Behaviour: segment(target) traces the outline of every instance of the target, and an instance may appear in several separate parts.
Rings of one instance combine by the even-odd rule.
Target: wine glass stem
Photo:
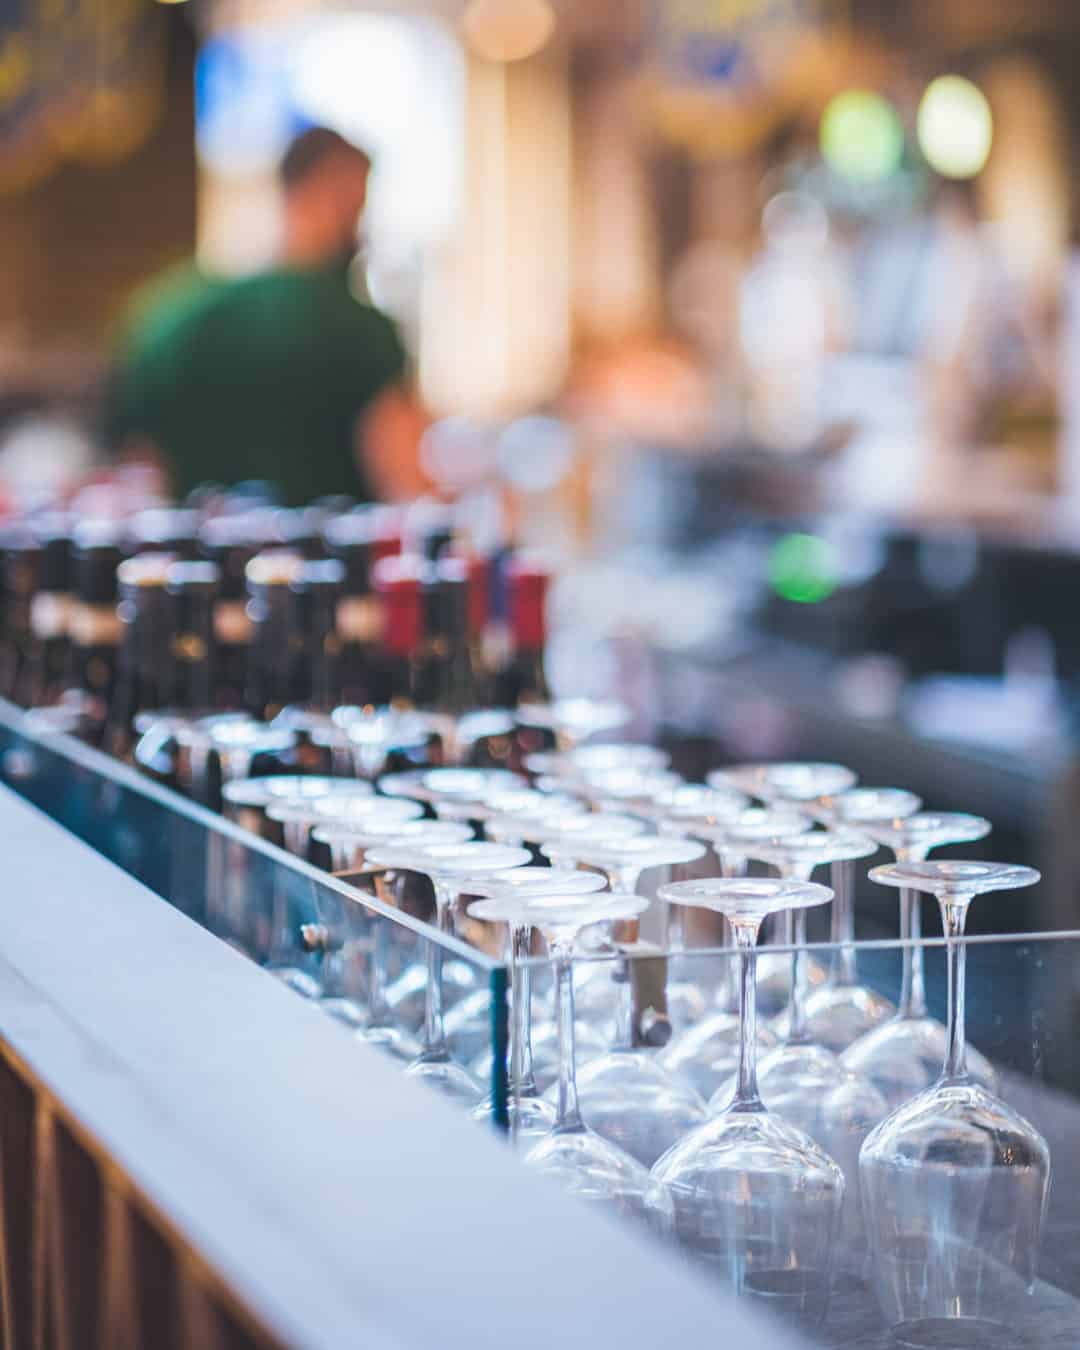
[[[424,1048],[425,1055],[442,1054],[446,1050],[443,996],[443,950],[441,944],[429,938],[427,954],[427,982],[425,994],[425,1015]],[[441,932],[450,933],[453,929],[452,911],[456,896],[443,883],[436,881],[434,885],[436,902],[437,926]]]
[[[731,925],[739,955],[739,1046],[735,1096],[731,1106],[741,1109],[761,1109],[761,1103],[758,1090],[756,1065],[757,1051],[756,1020],[756,947],[761,919],[731,918]]]
[[[906,944],[902,950],[902,978],[898,1011],[899,1018],[914,1019],[926,1017],[923,950],[920,945],[921,935],[921,897],[919,892],[904,887],[899,894],[900,920],[900,938]],[[924,861],[929,850],[921,847],[897,847],[894,852],[897,863]]]
[[[560,1131],[577,1131],[583,1129],[579,1108],[576,1080],[575,1020],[571,948],[568,943],[558,941],[554,943],[548,941],[555,961],[556,1009],[559,1056],[559,1066],[556,1129]]]
[[[807,959],[805,949],[807,938],[806,914],[804,909],[793,912],[789,911],[786,918],[786,939],[792,946],[792,983],[789,1016],[789,1033],[787,1039],[788,1044],[808,1044],[811,1039],[807,1028],[805,1008],[808,989],[808,978]]]
[[[309,826],[308,822],[293,820],[284,822],[283,832],[286,851],[302,859],[306,859],[307,853],[307,841]]]
[[[948,1032],[947,1049],[943,1075],[948,1081],[963,1080],[967,1078],[966,1057],[965,1001],[966,950],[963,940],[968,906],[972,897],[968,896],[941,897],[940,905],[947,946],[948,990]]]
[[[616,983],[616,1008],[614,1050],[618,1052],[633,1050],[634,1004],[630,961],[621,957],[615,964],[612,977]]]
[[[249,776],[252,756],[250,751],[243,749],[232,749],[225,751],[221,751],[219,756],[223,783],[240,780]]]
[[[635,894],[643,869],[639,865],[630,864],[604,869],[607,876],[609,887],[613,892],[621,892],[625,894]]]
[[[373,927],[371,953],[369,967],[369,985],[368,994],[369,1028],[388,1024],[388,1011],[384,995],[389,952],[388,948],[391,928],[390,922],[385,916],[372,912],[371,919]]]
[[[899,1016],[906,1019],[918,1019],[926,1016],[923,951],[921,944],[921,909],[919,892],[904,888],[900,893],[900,919],[901,939],[904,943],[902,981],[899,1008]]]
[[[511,1056],[511,1071],[512,1083],[519,1097],[531,1097],[536,1095],[531,1036],[531,972],[528,964],[531,942],[531,928],[524,925],[513,925],[511,931],[511,961],[513,1036]]]
[[[855,864],[853,860],[839,860],[831,864],[831,881],[834,892],[831,917],[831,940],[835,947],[830,974],[830,983],[835,986],[854,986],[857,981],[854,942],[854,917],[853,894],[855,875]]]

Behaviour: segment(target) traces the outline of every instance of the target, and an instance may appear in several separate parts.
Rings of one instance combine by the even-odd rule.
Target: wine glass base
[[[1017,1332],[996,1322],[974,1317],[926,1318],[905,1322],[892,1329],[894,1343],[905,1350],[1021,1350],[1025,1342]]]

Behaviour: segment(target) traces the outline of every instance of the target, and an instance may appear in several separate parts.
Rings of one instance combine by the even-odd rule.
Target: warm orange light
[[[554,31],[556,19],[548,0],[470,0],[462,19],[463,30],[469,44],[478,55],[492,62],[510,62],[524,59],[540,51],[550,39]]]

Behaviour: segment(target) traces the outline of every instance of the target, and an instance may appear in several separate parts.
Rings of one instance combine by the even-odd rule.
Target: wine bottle
[[[435,712],[457,717],[476,706],[472,661],[468,640],[468,568],[461,558],[447,557],[434,564],[429,564],[424,574],[424,639],[419,659],[420,673],[418,677],[421,703]]]
[[[33,661],[30,701],[35,704],[51,704],[57,702],[63,692],[70,665],[70,643],[69,630],[72,601],[72,538],[69,519],[60,513],[50,513],[35,522],[34,531],[41,548],[41,568],[37,587],[31,601],[30,615]]]
[[[42,702],[42,691],[35,687],[35,672],[39,665],[35,657],[35,638],[32,625],[33,600],[40,583],[43,555],[41,546],[31,533],[17,526],[7,538],[4,554],[4,592],[5,669],[3,677],[4,693],[22,706],[29,706]]]
[[[237,711],[243,707],[248,690],[248,665],[252,626],[247,610],[246,567],[259,550],[261,537],[265,532],[249,516],[225,517],[205,521],[200,534],[200,550],[203,558],[217,566],[219,574],[217,596],[214,603],[214,634],[216,653],[216,685],[214,708]]]
[[[215,609],[218,595],[220,575],[218,567],[213,562],[175,562],[167,571],[167,589],[173,600],[173,632],[170,646],[174,668],[171,705],[179,713],[201,715],[215,707],[217,641],[215,633]]]
[[[117,612],[118,590],[117,570],[125,558],[120,533],[111,522],[91,521],[78,526],[73,543],[74,598],[70,614],[70,669],[69,686],[83,695],[90,739],[100,739],[113,698],[122,625]]]
[[[305,563],[299,582],[303,592],[303,658],[299,671],[299,700],[316,711],[329,712],[341,703],[341,641],[338,631],[337,616],[344,587],[345,569],[340,561],[333,559]]]
[[[120,627],[120,640],[116,663],[116,674],[105,726],[104,747],[117,757],[129,758],[137,739],[136,721],[139,714],[167,710],[172,700],[174,669],[171,648],[174,629],[175,598],[168,588],[168,576],[175,559],[168,553],[143,553],[122,562],[117,571],[118,602],[116,612]]]
[[[376,697],[377,640],[381,624],[381,602],[372,589],[370,572],[372,524],[370,513],[353,512],[330,520],[325,524],[324,533],[328,554],[341,562],[344,570],[342,590],[337,609],[337,631],[341,646],[340,668],[341,702],[346,705],[361,706],[374,702]]]
[[[422,562],[410,555],[389,555],[378,561],[372,571],[373,586],[382,603],[382,627],[376,686],[377,702],[416,705],[419,688],[421,644],[423,637]]]
[[[248,711],[261,720],[271,721],[286,707],[295,702],[297,661],[302,656],[303,638],[297,615],[297,587],[301,580],[304,564],[300,555],[286,550],[272,550],[258,554],[248,563],[245,570],[251,628],[246,704]]]
[[[544,655],[547,633],[546,607],[550,574],[546,568],[521,556],[515,556],[509,562],[506,570],[508,607],[512,654],[506,673],[503,696],[507,706],[513,707],[522,702],[548,702],[550,697],[544,666]]]

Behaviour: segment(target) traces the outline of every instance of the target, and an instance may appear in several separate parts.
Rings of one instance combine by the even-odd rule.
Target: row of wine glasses
[[[995,1092],[995,1069],[964,1042],[964,917],[975,894],[1032,884],[1036,873],[1004,864],[926,861],[934,848],[983,838],[990,825],[977,817],[924,811],[918,798],[897,788],[859,788],[851,771],[835,765],[753,765],[719,770],[703,784],[683,784],[653,746],[587,745],[563,729],[556,750],[528,757],[531,781],[505,772],[455,767],[345,780],[296,788],[281,779],[261,806],[302,856],[313,839],[330,849],[334,871],[363,870],[385,899],[402,874],[430,879],[438,928],[448,937],[503,924],[511,983],[509,1128],[527,1164],[558,1176],[576,1195],[635,1216],[738,1290],[813,1323],[823,1317],[838,1266],[856,1282],[869,1274],[886,1318],[904,1345],[1010,1345],[1010,1291],[1031,1286],[1049,1174],[1046,1144]],[[410,965],[389,988],[387,954],[376,940],[368,953],[367,1008],[355,1010],[356,1033],[409,1059],[409,1071],[469,1105],[478,1120],[501,1114],[482,1084],[488,991],[451,978],[450,944],[428,943],[422,970]],[[899,888],[903,969],[897,1005],[859,978],[854,937],[854,870],[882,846],[895,862],[870,872],[873,880]],[[940,899],[948,954],[949,1013],[947,1027],[927,1015],[920,937],[920,893]],[[806,913],[832,901],[833,960],[825,971],[806,949]],[[667,960],[664,1007],[643,1008],[634,991],[646,951]],[[730,945],[689,960],[688,917],[695,914],[724,933]],[[655,906],[638,893],[643,873],[657,868],[705,872],[661,886]],[[783,925],[779,950],[756,945],[765,920]],[[257,789],[235,782],[225,799],[251,803]],[[424,1011],[417,1027],[404,1025],[416,1000]],[[458,1054],[481,1047],[472,1068]],[[551,964],[532,955],[539,937]],[[828,865],[829,887],[811,879]],[[651,922],[652,948],[639,937]]]

